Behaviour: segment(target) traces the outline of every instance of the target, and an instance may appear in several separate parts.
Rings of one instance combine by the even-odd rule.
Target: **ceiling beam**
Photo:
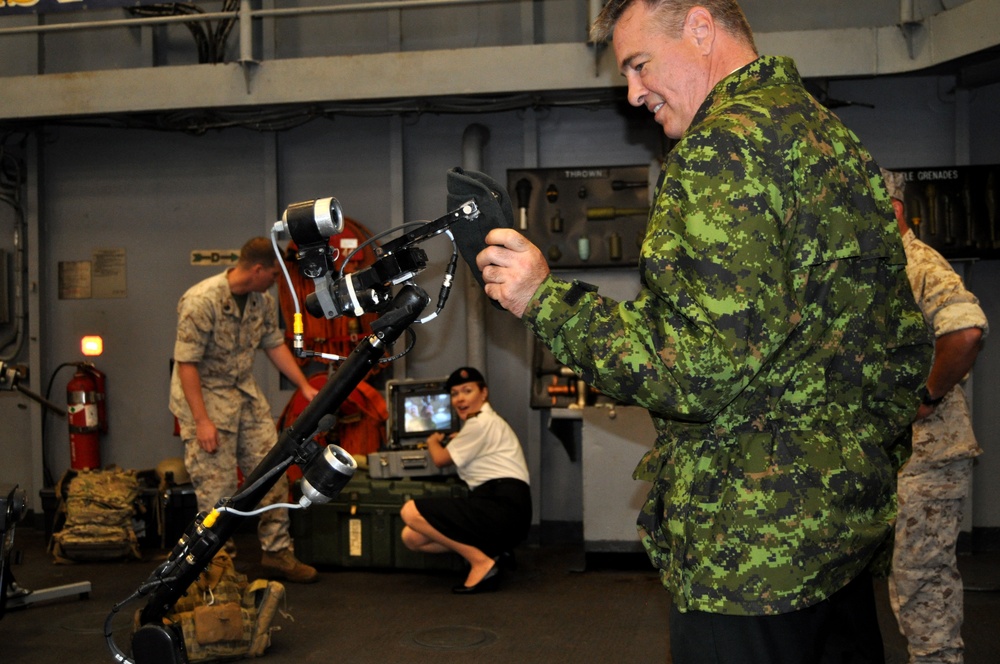
[[[10,77],[0,77],[0,120],[78,117],[201,108],[241,108],[262,106],[449,96],[500,94],[607,88],[623,85],[611,49],[582,44],[539,44],[528,45],[271,60],[255,63],[202,64]],[[760,52],[794,56],[803,77],[856,77],[913,72],[1000,45],[1000,3],[995,0],[972,0],[907,27],[858,28],[757,34]]]

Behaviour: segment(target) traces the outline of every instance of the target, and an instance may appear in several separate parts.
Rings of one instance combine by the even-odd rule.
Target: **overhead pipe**
[[[26,224],[23,207],[20,200],[20,191],[11,196],[0,195],[0,201],[7,203],[13,209],[14,219],[13,246],[14,250],[13,273],[13,291],[14,295],[12,323],[12,328],[0,338],[0,361],[11,361],[17,359],[21,352],[26,337],[25,330],[27,323],[24,298],[25,290],[24,266],[26,249],[24,239]],[[22,187],[23,183],[17,180],[15,187]],[[0,148],[0,160],[3,156],[3,152]]]
[[[913,60],[917,58],[917,37],[923,27],[923,22],[916,18],[914,6],[914,0],[900,0],[899,19],[899,27],[902,32],[907,44],[907,48],[910,59]]]
[[[466,321],[467,366],[479,367],[482,371],[486,371],[486,303],[484,293],[475,279],[467,278],[465,294]],[[489,140],[489,129],[482,124],[471,124],[464,130],[462,142],[462,169],[482,172],[484,149]]]
[[[241,20],[254,18],[277,17],[401,9],[426,8],[453,5],[486,4],[495,3],[500,0],[389,0],[380,2],[363,2],[324,6],[264,9],[252,9],[246,12],[239,10],[237,16]],[[11,34],[64,32],[119,27],[135,27],[141,25],[158,25],[176,23],[205,22],[215,20],[227,20],[233,18],[233,12],[205,12],[203,13],[150,17],[141,17],[62,23],[40,24],[0,28],[0,35]]]
[[[16,217],[14,235],[14,260],[13,267],[14,301],[12,327],[0,340],[0,361],[11,361],[16,359],[22,350],[25,338],[24,330],[27,324],[24,308],[24,256],[25,250],[23,238],[23,230],[24,222],[23,215],[19,209],[15,211]]]
[[[588,26],[587,24],[588,36],[590,27],[595,21],[602,9],[604,4],[604,0],[589,0]]]
[[[252,29],[252,8],[250,0],[241,0],[238,11],[239,29],[239,39],[240,63],[247,63],[254,62],[253,52]]]
[[[903,25],[914,22],[914,0],[900,0],[900,8],[899,12],[900,16],[900,24]]]

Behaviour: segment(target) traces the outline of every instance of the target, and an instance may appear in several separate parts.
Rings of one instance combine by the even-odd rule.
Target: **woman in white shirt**
[[[428,451],[437,468],[455,464],[458,475],[470,487],[469,496],[460,498],[446,497],[418,498],[407,502],[400,511],[405,525],[401,535],[403,543],[411,550],[429,553],[456,552],[469,562],[470,570],[464,583],[453,588],[454,593],[471,594],[496,590],[499,582],[499,559],[526,538],[530,527],[532,512],[528,470],[518,438],[508,424],[487,403],[488,389],[481,373],[474,368],[464,367],[453,372],[446,382],[453,406],[462,422],[462,428],[446,442],[444,434],[434,433],[427,440]]]

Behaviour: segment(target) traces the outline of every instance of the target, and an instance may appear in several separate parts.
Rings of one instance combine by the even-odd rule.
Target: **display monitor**
[[[431,433],[441,432],[447,435],[458,430],[458,418],[451,405],[450,393],[445,387],[446,378],[425,380],[410,379],[387,382],[387,404],[389,412],[387,427],[387,439],[389,447],[414,447],[423,442]]]

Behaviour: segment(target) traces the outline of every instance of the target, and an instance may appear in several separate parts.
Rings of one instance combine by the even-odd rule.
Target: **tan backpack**
[[[236,571],[231,558],[224,550],[220,550],[206,569],[177,602],[164,621],[181,625],[188,661],[193,662],[261,656],[271,643],[271,633],[278,628],[271,625],[284,597],[285,589],[281,583],[260,579],[248,584],[246,576]]]
[[[141,558],[132,519],[136,512],[136,502],[139,495],[139,485],[135,472],[118,469],[69,471],[61,478],[56,488],[59,505],[56,517],[57,522],[64,517],[63,527],[53,534],[49,549],[57,562],[117,560],[128,557]]]

